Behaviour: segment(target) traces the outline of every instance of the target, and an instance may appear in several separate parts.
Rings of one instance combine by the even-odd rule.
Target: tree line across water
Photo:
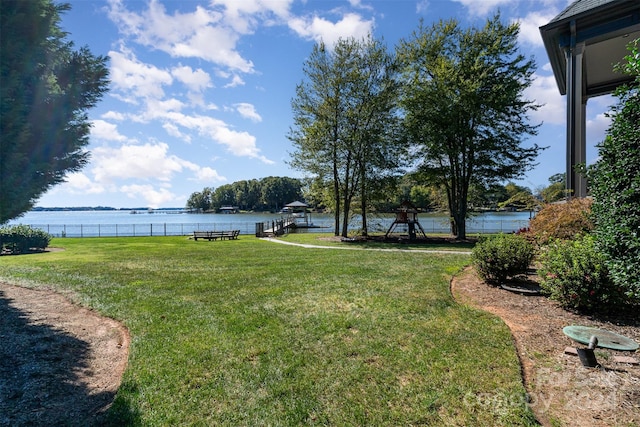
[[[286,204],[299,200],[305,201],[311,209],[332,212],[331,206],[324,203],[323,193],[314,188],[312,180],[283,177],[268,177],[260,179],[243,180],[217,187],[206,187],[191,194],[185,206],[190,212],[218,212],[222,207],[233,206],[243,211],[272,212],[280,211]],[[536,210],[541,204],[554,202],[565,198],[564,174],[556,174],[549,178],[549,185],[534,190],[511,182],[506,184],[496,184],[486,187],[472,186],[469,198],[469,210],[509,209],[524,210]],[[446,190],[433,185],[421,185],[412,180],[410,176],[405,176],[395,185],[388,188],[386,193],[379,200],[371,201],[371,212],[390,212],[397,208],[403,201],[409,201],[423,211],[447,211]],[[353,214],[360,214],[359,209],[354,209]]]

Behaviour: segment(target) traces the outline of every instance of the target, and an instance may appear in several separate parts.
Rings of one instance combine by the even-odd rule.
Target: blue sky
[[[535,58],[538,68],[527,97],[545,105],[530,118],[543,123],[538,136],[524,143],[551,146],[540,155],[538,167],[517,183],[535,189],[548,184],[548,177],[565,169],[565,100],[559,93],[543,47],[538,27],[547,23],[571,2],[567,0],[198,0],[173,1],[159,0],[87,0],[70,2],[73,8],[62,16],[62,26],[77,47],[87,45],[95,55],[109,55],[111,90],[89,114],[93,125],[90,140],[91,161],[81,172],[69,175],[66,183],[54,187],[39,200],[38,206],[182,207],[192,192],[241,180],[277,176],[302,177],[287,164],[292,147],[286,136],[292,123],[291,103],[296,86],[303,78],[302,66],[317,40],[331,44],[340,37],[362,37],[369,33],[384,40],[391,51],[399,40],[409,38],[422,18],[426,24],[454,17],[464,26],[479,25],[499,9],[505,21],[518,21],[521,25],[520,46],[524,53]],[[610,121],[603,115],[615,99],[608,96],[591,99],[587,107],[587,160],[592,163],[598,155],[594,145],[602,140]]]

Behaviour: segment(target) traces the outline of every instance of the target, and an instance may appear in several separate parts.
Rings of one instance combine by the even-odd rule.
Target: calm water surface
[[[23,224],[42,229],[57,237],[138,236],[187,235],[196,230],[224,230],[239,229],[242,234],[255,234],[256,223],[271,222],[281,218],[282,214],[254,213],[224,214],[191,214],[168,211],[154,211],[150,213],[143,211],[133,214],[129,211],[32,211],[17,219],[9,222],[10,225]],[[490,212],[477,215],[467,221],[467,233],[477,233],[512,232],[528,225],[529,212]],[[448,217],[441,214],[420,214],[418,219],[426,233],[445,233],[449,231]],[[333,232],[333,216],[325,214],[310,214],[310,222],[319,227],[311,230],[315,232]],[[393,214],[368,218],[370,231],[387,231],[393,220]],[[349,227],[354,230],[359,227],[359,221],[355,220]]]

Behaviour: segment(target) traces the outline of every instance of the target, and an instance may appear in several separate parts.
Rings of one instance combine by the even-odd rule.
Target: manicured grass
[[[375,425],[535,425],[535,420],[526,405],[517,356],[507,327],[497,318],[458,304],[451,299],[448,281],[470,260],[467,254],[431,254],[406,251],[394,252],[309,249],[262,241],[247,235],[236,241],[197,242],[178,237],[55,239],[51,244],[65,251],[0,258],[0,280],[36,287],[45,284],[74,295],[77,300],[125,323],[132,335],[129,364],[110,416],[113,425],[332,425],[336,426]]]

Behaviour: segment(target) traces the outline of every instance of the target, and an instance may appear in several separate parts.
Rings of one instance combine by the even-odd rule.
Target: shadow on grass
[[[408,236],[398,235],[391,235],[389,236],[373,234],[367,237],[360,236],[351,238],[332,237],[334,241],[369,249],[383,248],[408,249],[453,250],[471,250],[477,243],[477,238],[471,238],[464,240],[459,240],[449,237],[430,236],[426,237],[417,237],[411,240]]]
[[[80,379],[78,373],[91,369],[87,362],[90,350],[87,343],[49,325],[34,322],[27,314],[11,305],[11,301],[0,290],[0,426],[51,426],[55,425],[78,426],[99,426],[112,424],[109,408],[115,397],[113,392],[93,393]],[[127,425],[139,425],[138,416],[132,411],[120,406],[118,419],[125,420]]]

